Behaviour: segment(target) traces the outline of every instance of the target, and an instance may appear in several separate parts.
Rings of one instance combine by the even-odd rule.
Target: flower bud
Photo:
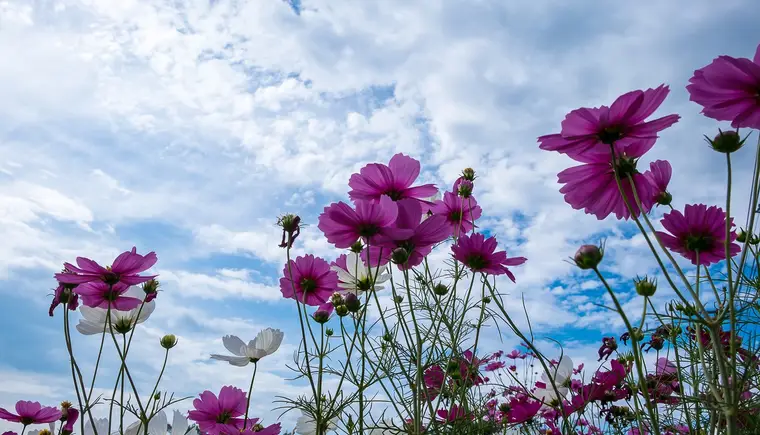
[[[325,331],[325,335],[329,337],[333,336],[334,332],[332,328],[327,328]]]
[[[453,379],[457,379],[461,378],[460,364],[457,361],[451,360],[447,365],[446,371],[449,376]]]
[[[706,136],[707,141],[714,150],[723,153],[731,153],[737,151],[742,147],[746,139],[742,139],[737,131],[730,131],[724,132],[719,130],[719,133],[712,141]]]
[[[387,342],[389,342],[393,341],[393,337],[391,333],[390,332],[386,332],[383,336],[383,340]]]
[[[317,323],[322,324],[326,323],[329,320],[330,314],[327,310],[323,309],[319,309],[314,312],[313,317],[313,318]]]
[[[737,242],[742,243],[746,243],[747,239],[747,233],[742,229],[741,228],[737,235],[736,240]]]
[[[159,282],[155,279],[151,279],[143,284],[142,287],[143,290],[146,295],[145,300],[147,302],[154,300],[157,295],[157,291],[159,286]]]
[[[178,340],[176,336],[172,334],[167,334],[161,338],[160,343],[162,347],[168,350],[176,346],[178,342]]]
[[[161,397],[161,393],[160,392],[156,392],[154,396],[153,397],[154,401],[159,401]]]
[[[491,302],[491,297],[489,296],[484,296],[483,299],[483,303],[488,304]]]
[[[646,275],[643,279],[637,277],[634,281],[636,291],[640,296],[649,297],[653,296],[657,290],[657,286],[656,279],[649,279]]]
[[[400,264],[402,265],[406,263],[409,257],[408,251],[405,248],[399,247],[392,251],[391,257],[391,261],[395,264]]]
[[[62,409],[67,409],[72,407],[73,406],[71,402],[67,401],[62,401],[60,405]]]
[[[475,171],[471,168],[468,167],[463,170],[462,174],[462,178],[463,178],[468,181],[474,181],[475,177]]]
[[[472,194],[472,192],[474,187],[473,182],[465,179],[459,185],[457,191],[457,193],[460,197],[465,198],[469,198]]]
[[[364,247],[361,240],[357,240],[357,241],[353,243],[350,247],[350,251],[358,254],[361,253]]]
[[[284,248],[292,248],[293,243],[300,233],[300,223],[301,219],[299,216],[292,214],[287,214],[277,219],[277,223],[283,230],[281,243],[277,246]]]
[[[345,298],[341,294],[336,292],[331,296],[330,300],[333,306],[335,307],[346,304],[345,303]]]
[[[347,293],[345,297],[345,305],[348,310],[349,311],[354,313],[358,312],[361,307],[361,303],[355,293]]]
[[[394,297],[394,302],[397,304],[401,304],[403,302],[404,298],[402,295],[398,295]]]
[[[433,287],[433,291],[436,295],[440,296],[444,296],[448,293],[449,289],[446,285],[442,283],[438,283]]]
[[[603,246],[589,245],[582,245],[578,250],[573,258],[576,265],[582,270],[594,269],[599,265],[603,258],[604,252]]]
[[[672,196],[669,192],[665,191],[664,192],[660,192],[657,196],[655,200],[656,200],[657,204],[665,206],[670,205],[672,201]]]
[[[340,306],[336,306],[335,309],[336,314],[340,317],[345,317],[348,313],[349,312],[348,308],[344,305],[338,305]]]

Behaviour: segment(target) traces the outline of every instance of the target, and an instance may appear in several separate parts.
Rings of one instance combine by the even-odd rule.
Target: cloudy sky
[[[189,396],[230,383],[245,388],[250,371],[208,361],[209,353],[223,351],[220,336],[232,333],[250,340],[263,327],[281,328],[287,334],[280,353],[263,361],[254,404],[255,414],[274,421],[273,397],[302,391],[283,379],[298,338],[292,304],[282,300],[277,284],[284,262],[275,218],[285,212],[299,213],[308,226],[299,240],[297,252],[337,257],[316,228],[316,217],[331,201],[346,200],[348,176],[370,161],[386,162],[399,151],[420,159],[423,165],[422,180],[447,188],[464,167],[477,170],[476,196],[485,210],[481,225],[496,235],[509,254],[528,257],[528,264],[515,270],[518,284],[503,285],[510,309],[519,315],[523,296],[538,336],[562,338],[572,356],[584,361],[604,334],[620,333],[620,324],[594,303],[605,303],[600,287],[565,262],[579,244],[609,237],[607,267],[632,313],[641,303],[631,294],[630,277],[654,271],[641,237],[634,237],[631,226],[609,220],[601,222],[565,205],[559,192],[555,174],[572,163],[566,157],[538,150],[536,136],[556,132],[567,110],[610,103],[622,92],[670,84],[672,92],[658,114],[680,113],[683,120],[665,132],[643,163],[660,158],[671,159],[675,174],[671,189],[676,207],[692,202],[723,203],[725,168],[701,139],[727,126],[702,117],[683,89],[693,71],[721,53],[751,58],[760,39],[756,21],[760,7],[754,0],[686,0],[633,2],[521,0],[365,0],[197,0],[175,1],[119,0],[0,0],[0,301],[0,407],[25,398],[52,404],[73,397],[61,330],[62,316],[47,317],[54,272],[80,254],[109,265],[115,255],[136,245],[139,252],[157,251],[161,288],[157,310],[139,334],[135,367],[147,389],[162,361],[157,339],[166,332],[180,336],[180,345],[172,351],[165,387]],[[736,164],[737,185],[747,184],[754,149],[746,146]],[[83,359],[95,354],[98,338],[76,336],[75,345]],[[488,333],[489,351],[514,346],[515,338]],[[735,208],[743,221],[746,191],[740,191]],[[111,359],[104,366],[110,380],[117,368]]]

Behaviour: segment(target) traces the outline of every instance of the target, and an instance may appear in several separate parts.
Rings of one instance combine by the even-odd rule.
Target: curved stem
[[[254,364],[254,368],[248,392],[246,404],[246,410],[244,418],[244,428],[246,428],[248,421],[249,409],[252,392],[252,391],[257,370],[257,361],[252,364]]]

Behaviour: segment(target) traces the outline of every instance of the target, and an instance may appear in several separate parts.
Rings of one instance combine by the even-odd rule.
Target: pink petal
[[[420,162],[412,158],[401,153],[397,153],[392,157],[388,165],[393,174],[393,178],[399,185],[398,187],[406,188],[412,185],[419,175],[420,171]]]

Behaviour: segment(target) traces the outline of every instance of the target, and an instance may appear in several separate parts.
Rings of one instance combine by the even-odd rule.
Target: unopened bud
[[[178,340],[176,336],[172,334],[167,334],[161,338],[160,343],[162,347],[168,350],[176,346],[178,342]]]
[[[583,270],[594,269],[599,265],[603,258],[604,252],[603,246],[589,245],[582,245],[578,250],[573,258],[576,265]]]
[[[341,317],[345,317],[348,313],[349,312],[348,308],[344,305],[339,305],[335,307],[335,311],[338,316]]]
[[[329,337],[333,335],[334,333],[333,329],[331,328],[327,328],[325,331],[325,335]]]
[[[445,295],[448,293],[449,289],[445,284],[439,283],[433,287],[433,291],[436,295],[441,296]]]
[[[393,298],[393,299],[396,304],[401,304],[403,302],[404,298],[402,295],[398,295]]]
[[[160,400],[161,396],[161,393],[159,392],[157,392],[153,397],[155,401],[156,401]]]
[[[472,194],[474,186],[472,181],[464,179],[458,186],[457,193],[460,197],[465,198],[469,198]]]
[[[738,233],[736,239],[737,242],[741,243],[745,243],[747,240],[747,234],[742,228]]]
[[[313,318],[317,323],[322,324],[326,323],[329,320],[330,314],[327,310],[321,309],[319,309],[313,313]]]
[[[475,177],[475,173],[474,169],[468,167],[463,170],[462,174],[462,178],[469,181],[474,181]]]
[[[393,337],[390,332],[386,332],[383,336],[383,340],[387,342],[389,342],[393,341]]]
[[[740,149],[743,145],[746,139],[742,139],[737,131],[730,131],[724,132],[719,130],[719,134],[711,141],[706,135],[705,137],[712,148],[717,151],[723,153],[731,153]]]
[[[449,376],[454,379],[458,379],[462,377],[461,376],[460,366],[459,362],[452,360],[447,365],[446,371]]]
[[[151,279],[143,284],[142,287],[143,290],[146,295],[145,301],[148,302],[152,301],[157,295],[157,291],[159,287],[159,283],[156,279]]]
[[[661,192],[657,195],[656,200],[657,204],[665,206],[670,205],[672,201],[672,196],[669,192],[665,191]]]
[[[361,307],[361,303],[355,293],[347,293],[345,297],[345,305],[348,311],[355,313],[359,311]]]
[[[336,292],[331,296],[330,300],[334,307],[340,306],[345,304],[345,300],[343,296],[339,293]]]
[[[391,256],[391,260],[394,264],[398,264],[402,265],[406,263],[409,257],[408,251],[404,247],[400,247],[393,250]]]
[[[353,243],[350,247],[350,251],[358,254],[361,253],[364,247],[361,240],[357,240],[357,241]]]
[[[649,279],[646,275],[643,279],[638,277],[634,280],[635,288],[636,292],[641,296],[650,297],[654,295],[657,289],[656,278]]]
[[[491,301],[491,297],[489,296],[485,296],[483,297],[483,301],[485,304],[489,304]]]

